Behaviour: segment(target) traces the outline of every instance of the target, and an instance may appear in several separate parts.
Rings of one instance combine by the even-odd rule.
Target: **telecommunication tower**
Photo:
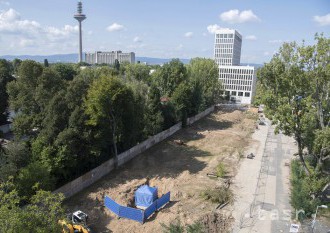
[[[74,16],[74,17],[79,23],[79,56],[78,61],[81,62],[82,62],[82,21],[86,19],[86,14],[85,16],[82,12],[82,3],[83,2],[79,1],[77,7],[77,12]]]

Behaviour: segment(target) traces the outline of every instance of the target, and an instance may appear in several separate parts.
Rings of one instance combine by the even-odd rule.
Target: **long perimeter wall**
[[[114,168],[114,159],[110,159],[99,166],[95,168],[74,180],[66,184],[53,192],[56,193],[63,193],[67,199],[68,198],[76,194],[89,186],[94,183],[101,178],[111,172]],[[182,123],[180,122],[170,128],[155,135],[140,143],[128,150],[118,155],[118,165],[121,166],[135,157],[139,154],[145,151],[151,147],[169,137],[178,131],[182,128]],[[214,106],[213,106],[191,118],[188,117],[187,124],[190,125],[214,111]]]

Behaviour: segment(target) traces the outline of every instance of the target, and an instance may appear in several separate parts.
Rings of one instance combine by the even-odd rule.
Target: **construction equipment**
[[[62,227],[62,233],[90,233],[92,232],[90,228],[87,225],[88,215],[83,212],[79,210],[80,211],[77,211],[72,214],[70,214],[67,216],[68,220],[59,220],[59,223]]]

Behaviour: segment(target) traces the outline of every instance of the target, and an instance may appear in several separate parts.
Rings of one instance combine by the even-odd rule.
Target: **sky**
[[[83,0],[83,11],[87,18],[83,23],[83,52],[122,50],[124,52],[135,52],[136,56],[140,57],[144,56],[162,58],[187,58],[200,57],[213,58],[214,32],[220,28],[229,28],[238,30],[243,38],[241,63],[261,63],[268,62],[283,42],[297,41],[299,43],[313,44],[315,33],[323,33],[328,38],[330,33],[330,0],[226,0],[94,0]],[[78,23],[73,17],[77,9],[77,0],[0,0],[0,55],[42,55],[78,53]]]

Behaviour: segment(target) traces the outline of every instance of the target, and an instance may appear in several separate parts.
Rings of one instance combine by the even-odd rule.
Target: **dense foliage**
[[[186,66],[176,58],[163,66],[156,66],[154,72],[150,72],[152,67],[141,64],[117,64],[112,67],[106,66],[88,67],[82,70],[78,65],[66,64],[50,64],[46,62],[42,64],[30,60],[20,61],[16,60],[11,63],[4,60],[0,62],[0,77],[6,77],[6,89],[2,88],[9,98],[10,109],[16,112],[13,124],[14,128],[15,140],[1,151],[0,162],[0,178],[3,183],[11,176],[19,196],[28,199],[37,192],[32,188],[37,182],[40,189],[51,190],[81,175],[111,158],[153,135],[169,127],[182,120],[184,125],[187,118],[194,115],[216,103],[220,87],[218,79],[217,67],[213,60],[196,58]],[[11,78],[15,73],[15,79]]]
[[[22,202],[27,200],[22,200],[14,186],[10,181],[0,183],[0,232],[12,233],[23,232],[34,232],[38,233],[49,232],[55,233],[60,232],[60,228],[58,224],[58,219],[64,218],[64,211],[61,205],[64,198],[62,194],[53,194],[50,192],[39,190],[28,200],[29,204],[22,206]]]
[[[4,147],[0,147],[0,229],[6,232],[59,232],[57,220],[63,217],[62,201],[63,197],[43,190],[52,190],[92,169],[112,157],[117,158],[117,155],[149,137],[173,125],[182,119],[184,124],[186,119],[214,104],[217,100],[216,96],[220,88],[216,65],[211,59],[194,59],[189,65],[185,65],[178,60],[174,60],[162,67],[156,66],[152,76],[150,71],[152,67],[140,64],[121,64],[117,61],[114,66],[98,66],[81,69],[79,65],[65,64],[50,64],[45,60],[44,65],[30,60],[21,61],[16,59],[11,62],[0,60],[0,123],[6,123],[9,108],[16,113],[13,123],[15,139]]]
[[[10,62],[7,61],[3,59],[0,59],[0,107],[0,125],[5,124],[7,120],[9,114],[8,109],[8,93],[6,92],[6,88],[8,83],[13,80],[13,75],[12,77],[13,72],[13,68]]]
[[[274,55],[270,62],[266,64],[258,71],[258,94],[255,100],[259,103],[265,104],[266,109],[265,113],[272,121],[276,126],[276,132],[280,131],[286,135],[293,136],[297,142],[300,165],[295,161],[292,168],[292,193],[291,202],[294,208],[299,209],[304,209],[309,213],[315,208],[322,189],[329,180],[330,135],[330,39],[321,35],[315,35],[315,45],[299,45],[295,42],[283,44],[278,53]],[[302,167],[304,174],[299,173]]]

